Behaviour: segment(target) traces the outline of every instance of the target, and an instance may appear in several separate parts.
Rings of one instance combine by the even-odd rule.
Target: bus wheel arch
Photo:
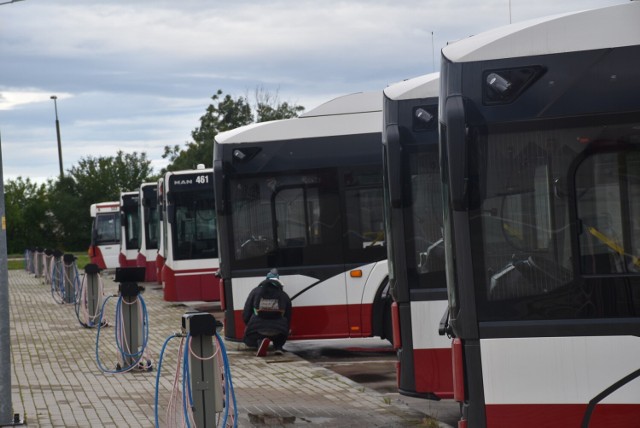
[[[378,336],[391,342],[393,341],[393,333],[391,321],[391,305],[393,301],[390,291],[388,275],[384,279],[378,288],[373,302],[371,323],[372,329],[372,336]]]

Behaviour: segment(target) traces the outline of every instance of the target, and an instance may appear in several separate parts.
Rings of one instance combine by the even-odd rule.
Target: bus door
[[[234,305],[239,309],[249,291],[259,283],[269,269],[275,267],[279,270],[281,282],[292,300],[293,310],[291,329],[291,337],[296,339],[330,337],[346,337],[348,330],[344,277],[344,263],[342,253],[342,232],[335,172],[326,169],[305,171],[298,174],[252,176],[233,180],[231,184],[231,192],[234,246],[235,250],[232,275],[234,283]],[[244,282],[251,280],[251,284],[244,286]]]
[[[276,264],[283,267],[288,274],[288,266],[304,275],[291,277],[287,276],[284,282],[286,288],[293,287],[290,293],[294,309],[292,333],[296,336],[343,337],[348,333],[348,317],[346,303],[344,275],[344,265],[341,251],[335,251],[339,241],[340,229],[339,214],[335,190],[331,190],[330,182],[336,182],[328,173],[311,173],[299,177],[289,184],[282,183],[275,188],[272,197],[272,211],[275,240],[280,261]]]
[[[340,173],[343,198],[345,239],[343,240],[345,259],[344,281],[345,285],[349,332],[351,337],[370,336],[372,331],[371,322],[374,302],[380,299],[380,295],[388,282],[388,269],[386,259],[386,246],[384,224],[382,173],[381,166],[361,166],[345,168]]]

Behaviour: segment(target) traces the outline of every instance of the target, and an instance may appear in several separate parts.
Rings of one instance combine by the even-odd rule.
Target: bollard
[[[84,315],[84,321],[81,321],[85,327],[92,327],[100,317],[101,301],[102,295],[99,276],[100,270],[97,264],[87,264],[84,268],[85,276],[81,294],[78,298],[80,304],[82,308],[81,310]]]
[[[224,407],[220,368],[214,355],[213,337],[216,332],[216,321],[213,314],[201,312],[183,314],[182,325],[190,340],[185,344],[186,350],[189,354],[189,372],[190,386],[193,400],[192,409],[196,427],[216,426],[218,413],[222,412]]]
[[[40,247],[36,247],[36,268],[35,275],[37,278],[41,278],[44,276],[45,268],[45,258],[44,249]]]
[[[56,265],[56,259],[54,255],[54,250],[50,249],[44,249],[45,258],[45,262],[44,279],[46,284],[55,284],[54,277],[55,272],[54,272]],[[63,253],[59,253],[60,255]]]
[[[76,258],[73,254],[63,254],[54,252],[54,257],[56,257],[57,266],[63,265],[60,271],[62,273],[64,285],[64,299],[65,303],[76,303],[77,277],[77,270],[75,262]],[[60,256],[62,256],[62,262],[57,262],[60,260]]]
[[[30,273],[34,274],[35,276],[36,270],[36,248],[34,247],[32,247],[29,249],[30,253]]]
[[[121,352],[123,359],[123,367],[128,367],[135,364],[138,359],[137,355],[143,350],[143,328],[141,307],[138,303],[139,296],[143,288],[138,285],[137,281],[144,281],[145,268],[116,268],[115,282],[119,282],[119,293],[122,299],[121,312],[120,316],[122,323],[121,327],[122,339],[122,348]]]

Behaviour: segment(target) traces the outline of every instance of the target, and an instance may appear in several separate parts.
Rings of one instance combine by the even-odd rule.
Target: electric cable
[[[85,273],[83,276],[81,281],[78,280],[78,289],[76,293],[75,310],[78,321],[84,328],[92,328],[96,327],[96,320],[100,318],[101,313],[99,309],[104,298],[104,283],[100,274],[96,275],[98,279],[96,292],[97,296],[96,304],[94,313],[89,313],[88,278],[90,277]],[[101,321],[106,325],[108,325],[108,321],[104,319]],[[76,269],[76,276],[77,274],[77,267]]]
[[[166,407],[166,422],[168,426],[179,425],[189,428],[195,425],[193,414],[193,399],[190,374],[190,355],[201,361],[214,360],[214,364],[218,364],[223,369],[219,372],[223,380],[224,408],[222,415],[218,416],[216,426],[225,427],[237,427],[238,414],[229,361],[224,343],[219,335],[215,332],[214,351],[211,356],[202,356],[195,354],[191,346],[192,336],[185,332],[173,334],[166,339],[162,347],[157,368],[154,410],[155,420],[155,427],[160,428],[158,411],[159,405],[159,398],[160,378],[162,374],[162,365],[168,344],[173,338],[181,337],[171,395]],[[175,412],[180,398],[182,410],[182,422],[180,423]],[[233,412],[230,416],[230,407],[233,407]]]
[[[134,302],[124,302],[123,296],[113,295],[109,295],[104,301],[101,307],[99,320],[97,324],[97,328],[95,354],[97,364],[99,368],[103,373],[112,374],[124,373],[132,370],[138,368],[145,371],[149,371],[153,368],[152,363],[146,352],[149,338],[149,332],[148,313],[145,301],[139,294]],[[104,311],[107,303],[113,297],[118,297],[116,305],[116,314],[114,324],[114,330],[116,346],[118,353],[118,362],[115,370],[110,370],[105,368],[100,359],[100,354],[99,347],[101,330],[103,326]],[[137,351],[129,349],[129,344],[124,327],[124,316],[122,313],[122,303],[131,305],[138,304],[139,321],[142,325],[142,343]],[[127,365],[127,360],[132,361]]]
[[[66,292],[64,284],[64,274],[58,263],[54,262],[48,268],[49,263],[45,263],[45,277],[50,279],[46,280],[50,284],[52,296],[55,302],[59,304],[64,304],[66,300]]]

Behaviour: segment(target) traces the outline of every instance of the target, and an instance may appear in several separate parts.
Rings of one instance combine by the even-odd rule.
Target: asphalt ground
[[[96,330],[81,327],[77,320],[73,305],[61,305],[52,298],[49,284],[24,271],[9,271],[11,326],[12,386],[11,391],[13,410],[25,420],[27,426],[44,427],[154,427],[154,411],[156,388],[156,371],[139,371],[111,375],[100,372],[96,360]],[[371,427],[438,426],[438,422],[426,413],[408,405],[405,401],[388,396],[290,352],[282,356],[257,357],[242,344],[226,343],[238,410],[237,422],[239,427],[280,426]],[[180,329],[182,315],[195,306],[165,302],[160,287],[148,285],[143,295],[148,308],[150,332],[148,354],[156,363],[164,340]],[[178,359],[176,346],[168,346],[163,361],[162,376],[157,389],[160,426],[181,426],[176,421],[167,419],[165,411],[173,388],[173,375]],[[98,353],[105,367],[114,368],[117,353],[112,326],[102,329]],[[117,285],[108,277],[104,277],[106,294],[117,293]],[[113,321],[115,309],[110,300],[105,309],[105,315]]]

